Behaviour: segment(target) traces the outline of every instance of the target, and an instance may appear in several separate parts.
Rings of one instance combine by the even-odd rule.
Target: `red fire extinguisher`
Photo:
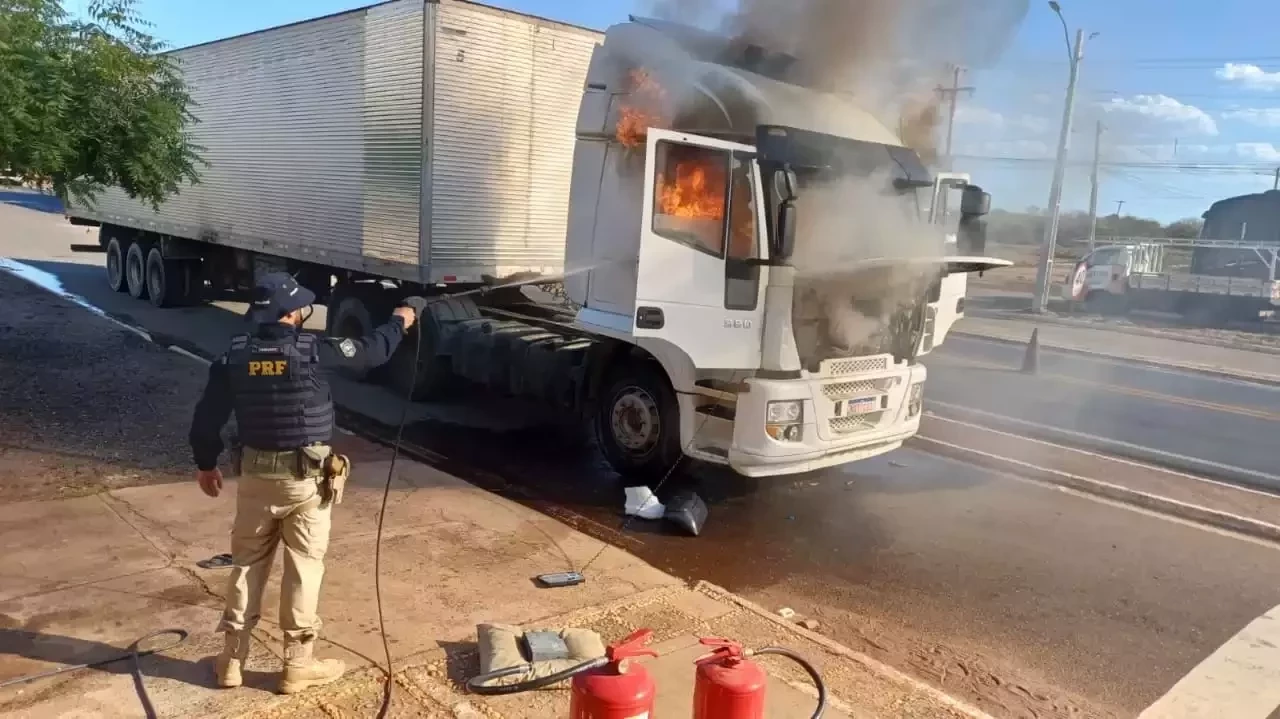
[[[573,676],[570,711],[571,719],[649,719],[655,696],[655,682],[644,666],[629,660],[643,656],[657,657],[657,652],[647,646],[654,636],[651,630],[643,629],[635,632],[623,640],[607,648],[607,664]]]
[[[725,638],[702,638],[700,644],[713,648],[710,653],[698,659],[693,704],[693,719],[764,719],[767,679],[767,674],[759,665],[748,658],[753,655],[773,654],[787,657],[800,664],[813,680],[818,692],[818,704],[812,719],[820,719],[824,713],[826,701],[826,690],[820,675],[810,663],[790,650],[772,647],[755,650],[746,649],[739,643]]]

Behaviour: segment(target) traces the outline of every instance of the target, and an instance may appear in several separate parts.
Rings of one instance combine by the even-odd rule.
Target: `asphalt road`
[[[534,506],[613,542],[676,575],[713,581],[768,607],[787,607],[818,620],[823,634],[923,678],[1002,717],[1133,716],[1165,693],[1243,627],[1280,603],[1280,552],[1272,545],[1060,491],[1022,478],[910,448],[820,476],[752,482],[707,469],[695,475],[713,513],[703,536],[681,537],[656,524],[637,522],[619,532],[618,497],[591,451],[568,452],[535,433],[494,433],[423,423],[414,427],[414,442],[447,456],[442,468]],[[1043,370],[1088,382],[1020,377],[1006,369],[965,367],[964,362],[1016,366],[1017,350],[955,341],[931,359],[929,396],[1041,422],[1089,421],[1088,432],[1121,431],[1130,439],[1261,467],[1263,418],[1107,389],[1117,386],[1266,413],[1275,408],[1248,386],[1226,390],[1200,378],[1179,378],[1123,366],[1101,369],[1042,356]],[[94,305],[199,348],[217,349],[240,324],[237,306],[160,311],[106,289],[99,255],[73,255],[66,244],[86,241],[84,234],[64,226],[58,217],[0,205],[0,255],[40,266]],[[1194,443],[1163,435],[1190,428],[1217,438]]]
[[[1019,373],[1025,349],[1008,344],[956,336],[924,361],[930,370],[926,401],[937,414],[973,416],[1033,435],[1038,429],[1021,421],[1122,442],[1160,452],[1191,457],[1275,477],[1275,487],[1280,490],[1280,472],[1275,453],[1275,433],[1280,416],[1280,388],[1182,371],[1161,369],[1041,350],[1037,375]]]

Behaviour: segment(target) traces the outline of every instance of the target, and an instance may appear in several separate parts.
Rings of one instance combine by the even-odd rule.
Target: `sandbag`
[[[525,630],[512,625],[493,623],[484,623],[477,626],[477,641],[480,658],[480,674],[485,675],[502,670],[529,664],[528,671],[494,679],[492,685],[508,685],[548,676],[567,669],[589,660],[605,656],[606,650],[602,640],[598,634],[590,630],[574,628],[539,630],[555,633],[567,644],[568,658],[531,663],[521,640]]]

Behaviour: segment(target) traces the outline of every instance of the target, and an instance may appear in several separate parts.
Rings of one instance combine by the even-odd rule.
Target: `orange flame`
[[[617,140],[627,148],[637,148],[644,143],[648,128],[662,125],[662,116],[660,110],[666,94],[663,89],[645,69],[635,69],[630,72],[628,90],[630,97],[630,102],[620,106],[616,134]]]
[[[723,221],[725,209],[726,174],[721,163],[709,163],[694,161],[687,161],[676,164],[674,180],[661,173],[657,178],[657,205],[661,213],[670,216],[693,219]]]

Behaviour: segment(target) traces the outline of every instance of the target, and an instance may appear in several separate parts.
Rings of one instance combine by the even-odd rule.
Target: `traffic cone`
[[[1034,328],[1029,342],[1026,348],[1021,369],[1021,373],[1034,374],[1038,372],[1039,358],[1039,351],[1038,328]]]

